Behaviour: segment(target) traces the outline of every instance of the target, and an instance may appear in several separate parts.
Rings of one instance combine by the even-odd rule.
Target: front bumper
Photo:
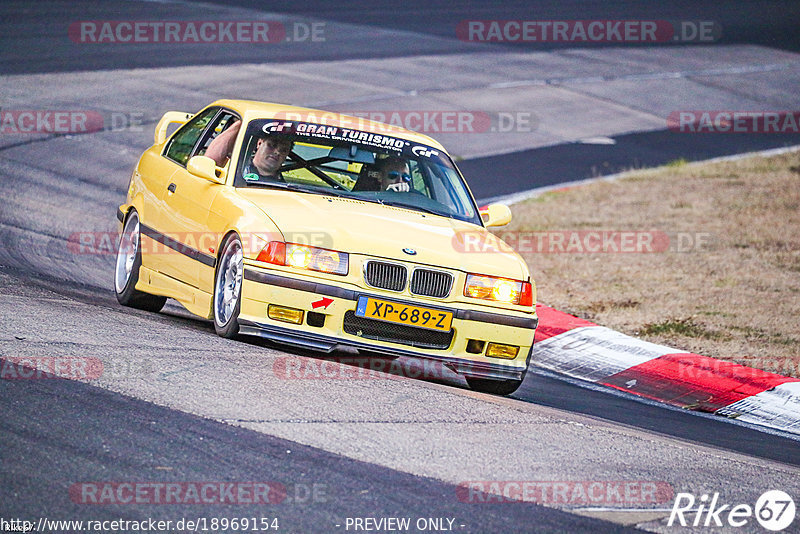
[[[436,303],[359,289],[350,289],[313,280],[290,277],[245,265],[239,324],[241,333],[265,338],[273,341],[325,352],[348,348],[362,349],[393,355],[436,360],[462,375],[499,379],[519,379],[523,377],[530,360],[534,334],[538,321],[534,314],[500,313],[451,307]],[[367,338],[344,331],[345,314],[351,317],[360,296],[370,296],[381,299],[402,300],[409,304],[446,309],[453,312],[452,339],[447,347],[435,348],[414,346],[413,342],[396,342]],[[268,304],[284,306],[325,315],[323,326],[312,326],[306,323],[294,325],[276,321],[266,317]],[[521,347],[515,359],[503,360],[467,352],[467,339],[475,339],[514,345]],[[318,302],[325,297],[327,305],[323,307]]]

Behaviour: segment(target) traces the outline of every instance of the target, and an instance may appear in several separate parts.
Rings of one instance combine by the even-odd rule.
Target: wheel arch
[[[223,250],[223,245],[226,243],[230,236],[234,235],[238,236],[241,242],[241,232],[236,228],[231,228],[223,233],[217,245],[214,265],[214,269],[215,275],[219,266],[221,257]]]
[[[119,207],[117,211],[122,212],[122,219],[119,223],[123,226],[127,221],[132,211],[136,211],[141,221],[143,213],[143,209],[142,208],[144,203],[142,194],[140,193],[129,202]]]

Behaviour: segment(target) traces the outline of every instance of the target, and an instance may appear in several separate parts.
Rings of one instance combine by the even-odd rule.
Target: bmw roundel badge
[[[407,254],[412,256],[417,254],[417,253],[414,249],[408,248],[403,248],[402,251]]]

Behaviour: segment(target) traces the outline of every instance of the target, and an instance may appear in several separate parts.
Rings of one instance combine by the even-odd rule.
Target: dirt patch
[[[687,164],[682,161],[654,170],[642,171],[615,182],[600,182],[547,194],[513,206],[514,222],[495,232],[521,253],[530,267],[538,288],[538,301],[577,316],[653,342],[786,375],[800,377],[800,171],[800,153],[707,164]]]

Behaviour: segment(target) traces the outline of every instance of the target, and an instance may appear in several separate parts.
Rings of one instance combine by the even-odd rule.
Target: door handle
[[[167,189],[171,193],[175,193],[176,189],[176,184],[174,183],[170,183]]]

